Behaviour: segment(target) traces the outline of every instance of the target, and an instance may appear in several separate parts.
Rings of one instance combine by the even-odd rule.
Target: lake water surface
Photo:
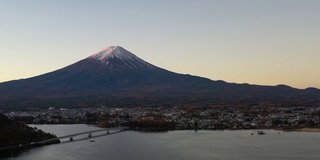
[[[258,136],[255,130],[241,130],[239,131],[175,131],[156,133],[148,133],[132,131],[128,131],[112,135],[94,138],[95,142],[91,142],[87,140],[51,145],[38,148],[32,149],[23,153],[17,157],[6,158],[12,160],[91,160],[196,160],[268,160],[320,160],[320,133],[292,132],[285,132],[270,130],[265,130],[266,135]],[[59,136],[99,129],[97,127],[85,125],[30,125]]]

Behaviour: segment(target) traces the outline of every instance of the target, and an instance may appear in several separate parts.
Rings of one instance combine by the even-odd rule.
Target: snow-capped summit
[[[100,51],[88,57],[90,59],[94,59],[103,63],[110,69],[117,69],[130,68],[134,69],[149,68],[153,68],[154,66],[136,56],[132,53],[119,46],[108,46]]]
[[[109,46],[96,53],[90,56],[89,58],[96,59],[102,61],[108,58],[119,57],[123,56],[124,57],[121,53],[120,48],[119,46]]]

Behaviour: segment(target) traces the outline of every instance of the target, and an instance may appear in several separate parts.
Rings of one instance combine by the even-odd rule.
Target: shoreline
[[[274,130],[285,131],[289,131],[289,132],[293,131],[298,132],[320,132],[320,128],[302,128],[290,129],[278,128],[274,128]]]
[[[298,129],[295,129],[295,131],[302,132],[320,132],[320,128],[302,128]]]
[[[272,130],[288,132],[320,132],[320,128],[309,128],[307,127],[303,128],[299,128],[285,129],[281,127],[277,128],[260,128],[242,129],[227,129],[229,128],[221,129],[196,129],[199,130],[205,130],[220,131],[227,130],[231,131],[238,130]],[[170,128],[164,129],[165,128],[159,129],[160,128],[155,129],[145,128],[141,128],[137,129],[131,128],[128,126],[130,128],[129,130],[145,132],[163,132],[172,131],[189,130],[195,130],[193,129],[174,129]],[[74,125],[78,124],[91,125],[100,128],[107,128],[109,127],[96,125],[92,124],[80,123],[70,124],[58,123],[56,124],[27,124],[30,125]]]

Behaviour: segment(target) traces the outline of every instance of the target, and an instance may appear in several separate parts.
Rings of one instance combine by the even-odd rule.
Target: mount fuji
[[[222,104],[257,104],[261,103],[306,105],[304,104],[319,104],[320,100],[320,91],[314,88],[310,88],[303,90],[296,89],[285,85],[271,86],[263,86],[244,84],[227,83],[223,81],[214,81],[209,79],[196,76],[175,73],[161,68],[151,64],[141,59],[132,53],[119,46],[109,46],[90,56],[73,64],[58,70],[31,78],[11,81],[0,83],[0,108],[12,107],[59,106],[68,107],[104,105],[122,106],[161,105],[175,105],[194,104],[199,105]]]

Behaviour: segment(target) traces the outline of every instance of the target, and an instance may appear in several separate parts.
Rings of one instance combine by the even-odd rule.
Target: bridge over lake
[[[45,145],[63,143],[73,142],[77,141],[86,140],[99,137],[116,134],[127,131],[129,129],[124,127],[122,128],[110,128],[94,130],[76,133],[68,135],[61,136],[59,137],[46,140],[37,142],[32,142],[29,144],[21,144],[17,146],[13,146],[0,148],[0,152],[14,150],[22,150],[27,148],[31,148]],[[80,138],[75,138],[75,137],[79,137]]]

